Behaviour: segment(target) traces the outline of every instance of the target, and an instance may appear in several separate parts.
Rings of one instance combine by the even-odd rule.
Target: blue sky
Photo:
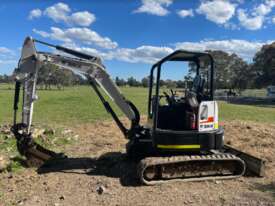
[[[24,38],[29,35],[41,40],[73,48],[85,52],[98,55],[102,57],[107,68],[113,77],[118,76],[126,78],[132,76],[139,79],[149,74],[150,65],[176,49],[198,50],[219,49],[232,53],[236,53],[247,61],[251,62],[253,55],[260,49],[263,44],[270,43],[275,39],[275,0],[197,0],[188,1],[178,0],[84,0],[72,1],[66,0],[62,1],[40,0],[1,0],[0,7],[1,30],[0,35],[0,74],[11,74],[20,56],[20,51]],[[178,79],[180,74],[173,70],[170,78]]]

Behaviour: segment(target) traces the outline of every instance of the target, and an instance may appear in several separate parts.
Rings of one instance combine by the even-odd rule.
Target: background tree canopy
[[[264,88],[269,85],[275,85],[275,42],[265,45],[256,53],[251,63],[248,63],[234,53],[230,54],[220,50],[212,51],[207,51],[213,56],[215,63],[215,84],[217,89],[234,89],[240,92],[247,88]],[[43,89],[50,89],[54,86],[59,89],[61,89],[65,86],[69,86],[82,84],[86,84],[88,83],[86,79],[68,70],[61,70],[56,66],[48,64],[41,68],[39,72],[38,85]],[[195,72],[195,65],[190,62],[188,74],[180,80],[177,81],[169,79],[162,79],[160,82],[161,86],[165,86],[169,88],[174,87],[183,87],[189,84],[193,77]],[[149,77],[147,76],[140,81],[131,76],[127,80],[117,77],[114,80],[118,86],[136,86],[149,87]],[[13,76],[4,75],[0,75],[0,83],[10,83],[14,81]],[[204,60],[202,68],[202,74],[204,78],[207,78],[207,74],[206,69],[209,65],[209,61]]]
[[[272,42],[274,43],[268,45],[264,45],[261,49],[261,50],[256,53],[253,59],[252,70],[254,70],[255,76],[255,85],[258,89],[259,88],[270,85],[275,85],[275,42]]]
[[[252,74],[250,66],[241,58],[235,54],[229,54],[223,51],[218,50],[214,51],[209,50],[205,51],[211,54],[214,60],[214,67],[215,75],[214,73],[215,83],[215,87],[219,89],[236,89],[240,91],[246,88],[252,84],[251,79]],[[206,59],[202,60],[201,68],[203,76],[207,79],[208,75],[206,72],[210,66],[210,61],[207,57]],[[189,75],[196,72],[195,71],[196,66],[193,62],[188,65],[190,66]]]

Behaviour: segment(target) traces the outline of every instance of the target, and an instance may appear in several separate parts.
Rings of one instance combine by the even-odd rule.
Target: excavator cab
[[[214,75],[213,60],[210,54],[199,52],[193,52],[181,50],[178,50],[154,64],[152,67],[150,75],[150,82],[148,104],[148,118],[151,123],[152,137],[153,144],[156,149],[161,152],[168,151],[195,152],[208,151],[212,149],[221,149],[223,145],[223,129],[218,127],[218,112],[217,103],[213,100],[214,92],[214,84],[213,80]],[[196,66],[195,76],[192,82],[192,86],[186,90],[184,94],[177,97],[172,89],[170,96],[165,92],[161,92],[160,82],[162,71],[164,69],[164,64],[170,61],[179,61],[191,63]],[[208,68],[200,68],[201,64],[206,61],[209,62]],[[163,97],[166,99],[166,104],[161,103]]]

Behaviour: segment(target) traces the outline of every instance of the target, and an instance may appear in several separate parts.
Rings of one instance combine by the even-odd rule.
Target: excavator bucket
[[[17,148],[19,152],[22,156],[26,157],[26,162],[29,167],[38,167],[42,166],[45,162],[53,159],[66,158],[66,156],[62,153],[56,153],[53,151],[47,149],[35,142],[33,138],[31,133],[27,134],[27,133],[23,131],[25,130],[26,126],[21,124],[17,124],[13,126],[11,130],[14,134],[16,138],[17,142]]]

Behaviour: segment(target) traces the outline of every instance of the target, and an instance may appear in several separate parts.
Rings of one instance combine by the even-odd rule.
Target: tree
[[[241,58],[235,54],[230,54],[223,51],[216,50],[218,51],[206,51],[211,54],[214,60],[214,79],[216,88],[227,89],[237,89],[240,91],[248,86],[252,82],[251,77],[253,72],[247,63]],[[210,61],[208,58],[203,60],[202,64],[201,73],[203,78],[207,79],[209,73],[208,73],[210,65]],[[189,64],[190,68],[189,74],[195,73],[196,65],[193,63]]]
[[[12,75],[8,75],[4,74],[5,75],[0,75],[0,83],[12,83],[14,78],[13,77]]]
[[[144,77],[141,81],[141,85],[144,87],[149,87],[149,75],[148,77]]]
[[[41,86],[41,88],[47,89],[51,89],[51,85],[53,85],[53,81],[52,77],[54,72],[57,68],[58,67],[50,64],[48,64],[43,66],[39,69],[38,74],[37,84]]]
[[[167,88],[176,88],[177,86],[176,82],[170,79],[166,79],[168,80],[165,80],[165,84]]]
[[[121,79],[118,77],[116,77],[115,80],[116,85],[119,86],[125,86],[126,85],[126,81],[122,78]]]
[[[275,85],[275,41],[271,44],[262,46],[261,50],[256,53],[253,59],[253,63],[252,68],[256,77],[255,80],[255,86],[258,88],[265,87],[269,85]]]
[[[185,81],[179,80],[177,81],[176,82],[176,87],[179,88],[185,88],[186,84]]]
[[[160,87],[165,86],[165,80],[160,79],[159,84]]]
[[[133,77],[131,77],[127,79],[127,84],[130,86],[135,87],[140,86],[140,82],[139,82]]]
[[[253,70],[252,70],[250,65],[249,65],[239,57],[235,54],[232,54],[231,56],[232,60],[231,64],[229,80],[229,88],[233,89],[237,89],[239,93],[246,89],[252,85],[254,80]]]
[[[44,89],[51,89],[52,86],[56,86],[59,89],[63,88],[65,86],[70,86],[75,84],[79,81],[80,77],[69,70],[61,69],[57,66],[50,64],[48,64],[41,67],[38,72],[38,77],[37,84],[41,86],[43,88],[44,86]]]

